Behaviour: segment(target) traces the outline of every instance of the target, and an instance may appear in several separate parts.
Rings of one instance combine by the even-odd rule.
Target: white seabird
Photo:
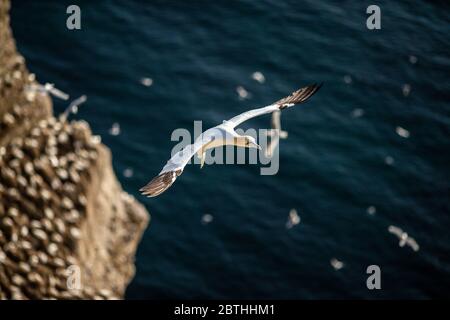
[[[204,163],[207,149],[228,145],[232,145],[240,147],[261,149],[253,137],[240,135],[235,132],[235,127],[248,120],[261,115],[266,114],[285,109],[304,102],[313,95],[320,89],[321,85],[314,84],[302,88],[294,92],[289,96],[282,99],[268,106],[248,111],[225,121],[221,124],[205,131],[198,137],[194,143],[185,147],[180,151],[173,155],[163,168],[161,172],[145,186],[140,189],[143,195],[150,197],[156,196],[167,190],[182,173],[186,165],[195,154],[200,158],[202,168]]]
[[[278,110],[272,113],[271,126],[271,130],[267,133],[270,138],[268,145],[265,151],[265,156],[268,158],[272,157],[273,153],[275,149],[278,145],[280,139],[286,139],[288,136],[288,132],[281,129],[281,112],[282,111]]]
[[[237,94],[238,92],[239,99],[241,99],[241,100],[249,98],[250,96],[249,92],[242,86],[238,86],[236,89]]]
[[[400,248],[405,246],[405,244],[412,248],[413,251],[417,252],[420,248],[418,244],[415,240],[415,239],[411,237],[405,232],[400,228],[392,225],[388,226],[388,231],[392,234],[396,235],[399,239],[400,240],[399,244]]]
[[[56,88],[53,83],[45,83],[45,85],[35,84],[34,84],[27,86],[26,90],[29,90],[37,92],[43,93],[47,92],[60,99],[64,100],[68,100],[70,96],[62,91]]]
[[[370,215],[375,215],[377,210],[375,206],[369,206],[366,210],[366,212]]]
[[[120,124],[116,122],[115,122],[109,130],[109,134],[115,136],[116,136],[120,135],[121,129]]]
[[[396,133],[400,136],[404,138],[409,138],[410,136],[410,132],[406,129],[403,128],[399,126],[397,126],[396,129]]]
[[[205,225],[211,223],[213,220],[213,216],[210,214],[204,214],[201,219],[202,224]]]
[[[252,78],[256,81],[260,83],[264,83],[265,81],[265,76],[263,75],[264,74],[258,71],[256,71],[252,74]]]
[[[343,268],[345,266],[344,262],[341,261],[336,258],[332,258],[330,261],[330,263],[335,270],[339,270]]]
[[[79,106],[87,101],[87,96],[85,95],[83,95],[78,98],[72,101],[62,114],[60,116],[60,121],[66,121],[66,120],[70,113],[76,114],[78,112],[78,108]]]
[[[293,209],[291,209],[289,213],[288,220],[286,223],[286,228],[289,229],[290,229],[299,224],[301,220],[300,216],[299,216],[297,211],[294,207]]]

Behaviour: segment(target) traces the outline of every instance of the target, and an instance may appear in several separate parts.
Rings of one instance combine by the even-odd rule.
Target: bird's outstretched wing
[[[56,88],[53,83],[46,83],[45,85],[41,86],[41,90],[45,92],[47,92],[56,97],[63,100],[68,100],[70,96],[62,91]]]
[[[403,230],[398,227],[391,225],[388,228],[388,230],[390,233],[395,235],[400,238],[402,236],[403,232]]]
[[[300,89],[294,92],[289,96],[281,99],[276,102],[275,103],[275,104],[280,106],[279,110],[282,110],[293,105],[305,102],[308,99],[313,95],[321,88],[322,84],[312,84],[314,85],[307,86]]]
[[[289,96],[279,100],[276,102],[268,106],[248,111],[241,114],[232,118],[225,122],[233,128],[246,121],[250,119],[264,114],[271,113],[277,110],[282,110],[288,107],[290,107],[296,104],[303,103],[318,91],[323,84],[314,84],[302,88],[294,92]]]
[[[420,247],[417,242],[413,238],[409,237],[408,238],[406,241],[406,242],[415,252],[419,251]]]
[[[149,197],[153,197],[157,196],[169,188],[175,181],[177,177],[181,175],[186,165],[195,153],[205,144],[209,143],[213,138],[212,136],[204,137],[206,136],[201,135],[194,144],[188,145],[178,152],[173,155],[166,164],[163,168],[159,175],[154,178],[146,185],[139,190],[142,194]]]

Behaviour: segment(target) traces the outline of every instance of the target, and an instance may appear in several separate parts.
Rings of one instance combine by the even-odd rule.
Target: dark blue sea
[[[381,9],[381,30],[368,30],[366,8],[374,1],[317,1],[259,0],[249,1],[86,1],[14,0],[11,21],[18,48],[41,83],[51,82],[74,98],[86,93],[88,101],[73,118],[88,120],[93,130],[112,151],[114,168],[124,189],[145,204],[152,218],[139,246],[136,257],[136,274],[126,293],[127,299],[202,298],[368,299],[439,298],[448,297],[450,288],[450,81],[450,3],[445,1],[375,1]],[[259,164],[188,166],[172,187],[159,197],[146,199],[137,191],[160,171],[176,142],[170,139],[173,129],[180,128],[193,129],[193,120],[202,120],[205,129],[251,108],[267,105],[300,87],[313,82],[325,82],[320,91],[305,104],[285,111],[282,115],[282,127],[290,133],[288,139],[281,140],[279,173],[272,176],[261,176]],[[397,226],[414,238],[420,247],[419,252],[399,245],[399,239],[387,230],[390,225]],[[71,3],[81,7],[81,30],[68,30],[66,8]],[[381,271],[381,290],[369,290],[366,285],[368,265],[378,265]],[[243,128],[269,128],[271,117],[267,115],[245,122]],[[302,222],[290,229],[285,228],[291,208],[298,210]],[[239,99],[236,89],[240,85],[250,93],[249,99]],[[67,102],[54,99],[55,113],[63,111]],[[263,84],[251,78],[254,71],[262,72],[266,80]],[[336,270],[331,264],[332,258],[343,262],[343,268]],[[120,124],[120,135],[110,135],[114,123]],[[147,87],[140,83],[142,77],[152,78],[153,84]],[[210,224],[201,223],[205,213],[214,217]]]

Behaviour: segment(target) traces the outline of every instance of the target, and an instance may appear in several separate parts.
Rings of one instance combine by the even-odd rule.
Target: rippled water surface
[[[153,218],[136,255],[136,275],[127,291],[127,298],[418,298],[445,297],[450,287],[450,219],[449,76],[450,72],[449,3],[441,1],[377,1],[382,11],[381,30],[371,31],[366,28],[366,1],[78,1],[82,11],[82,31],[68,31],[65,26],[67,1],[13,1],[12,24],[18,47],[26,58],[28,66],[41,82],[51,82],[74,97],[86,94],[89,100],[76,117],[88,120],[92,128],[112,150],[114,167],[124,188],[145,204]],[[146,199],[136,191],[161,170],[176,142],[169,141],[172,131],[177,128],[193,129],[193,120],[203,120],[203,127],[207,128],[250,108],[272,103],[303,84],[324,81],[324,86],[307,104],[285,111],[282,116],[283,128],[289,132],[288,140],[281,140],[279,173],[273,176],[260,176],[259,165],[188,166],[172,188],[158,198]],[[420,243],[419,253],[398,245],[398,239],[387,231],[389,225],[399,226]],[[366,287],[366,267],[373,264],[379,265],[382,273],[382,291],[369,291]],[[290,208],[296,208],[302,222],[290,230],[285,228]],[[243,127],[268,128],[271,117],[265,116],[246,122]],[[251,95],[251,99],[239,100],[235,90],[242,85]],[[262,84],[250,78],[254,71],[262,71],[267,81]],[[330,264],[332,257],[342,261],[345,266],[336,272]],[[120,136],[109,135],[113,123],[120,123]],[[147,88],[139,82],[142,77],[153,78],[153,85]],[[410,134],[406,139],[396,133],[397,126],[408,130]],[[201,224],[203,214],[213,215],[212,223]],[[62,112],[65,103],[55,100],[55,112]],[[370,206],[377,208],[375,214],[367,214]]]

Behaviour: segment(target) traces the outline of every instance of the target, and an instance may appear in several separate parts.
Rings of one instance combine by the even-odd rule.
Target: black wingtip
[[[314,88],[307,99],[313,95],[320,90],[324,83],[325,82],[319,82],[321,83],[316,83],[312,85]]]
[[[321,83],[314,83],[306,87],[306,88],[310,87],[312,88],[311,92],[309,96],[311,96],[315,93],[323,86],[324,82],[319,82]]]
[[[295,104],[303,103],[306,101],[313,95],[322,87],[323,83],[323,82],[318,84],[316,83],[303,87],[294,92],[290,95],[274,103],[279,105],[279,109],[282,110],[286,108]]]

